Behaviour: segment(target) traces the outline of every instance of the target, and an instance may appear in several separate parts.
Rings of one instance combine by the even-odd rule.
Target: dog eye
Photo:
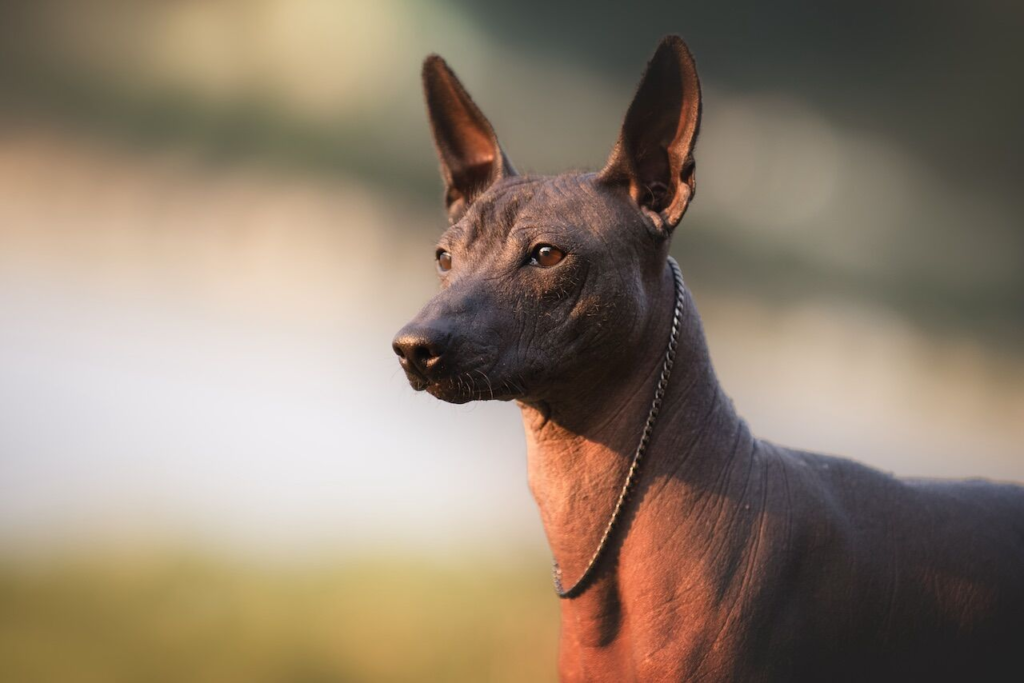
[[[438,270],[442,273],[448,272],[452,266],[452,258],[449,252],[442,250],[438,250],[436,257]]]
[[[530,264],[546,268],[557,265],[564,257],[565,253],[556,247],[547,244],[543,244],[535,247],[531,253]]]

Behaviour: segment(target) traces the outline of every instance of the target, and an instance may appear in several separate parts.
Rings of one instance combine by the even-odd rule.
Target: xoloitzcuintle
[[[851,461],[784,448],[753,437],[716,380],[695,306],[668,254],[671,235],[695,194],[693,150],[701,118],[701,92],[694,62],[681,38],[667,37],[649,62],[607,164],[600,172],[542,177],[517,175],[489,123],[442,59],[431,55],[422,67],[425,94],[445,187],[450,224],[436,248],[441,290],[395,338],[394,349],[413,387],[453,403],[490,399],[517,401],[527,433],[529,479],[556,563],[556,590],[563,596],[559,669],[565,681],[826,681],[1024,680],[1024,487],[979,481],[947,482],[898,479]]]

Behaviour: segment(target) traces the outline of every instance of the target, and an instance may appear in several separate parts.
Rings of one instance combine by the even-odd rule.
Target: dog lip
[[[471,368],[454,374],[441,363],[425,370],[401,357],[399,362],[406,375],[407,380],[414,390],[420,392],[425,391],[436,398],[446,402],[459,404],[479,400],[497,400],[506,401],[516,399],[520,396],[505,383],[500,382],[493,386],[489,381],[486,386],[474,381],[474,375],[479,374],[486,378],[493,365],[488,366],[487,371]],[[458,382],[458,377],[464,378],[466,382]]]
[[[449,376],[428,380],[424,385],[423,389],[433,397],[446,402],[456,404],[461,404],[473,401],[495,400],[500,401],[516,400],[521,397],[517,392],[513,392],[506,383],[499,383],[495,385],[483,385],[478,382],[472,382],[470,378],[462,374],[466,381],[460,383],[456,377]]]

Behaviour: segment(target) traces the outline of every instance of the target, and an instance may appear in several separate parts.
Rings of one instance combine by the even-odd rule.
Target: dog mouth
[[[438,377],[430,377],[410,368],[406,373],[411,386],[417,391],[423,391],[438,399],[455,404],[486,400],[508,401],[521,398],[523,394],[522,387],[517,383],[506,380],[496,380],[482,370],[476,370],[448,373]]]

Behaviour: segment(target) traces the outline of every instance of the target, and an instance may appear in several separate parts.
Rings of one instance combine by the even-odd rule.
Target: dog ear
[[[677,36],[668,36],[662,40],[647,67],[625,118],[619,138],[600,177],[602,181],[614,186],[626,186],[631,196],[641,209],[659,228],[669,232],[678,224],[695,192],[693,149],[699,130],[701,111],[700,85],[694,61],[683,40]]]
[[[471,203],[493,183],[502,178],[517,175],[499,144],[492,126],[473,101],[459,80],[441,57],[432,54],[424,61],[422,73],[425,96],[434,142],[440,161],[441,172],[446,186],[445,201],[451,222],[456,222],[464,213]]]

